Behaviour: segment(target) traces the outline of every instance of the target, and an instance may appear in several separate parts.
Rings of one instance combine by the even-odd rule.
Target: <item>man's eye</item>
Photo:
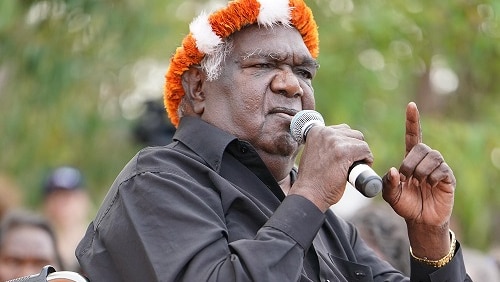
[[[272,67],[271,66],[271,64],[267,63],[261,63],[257,64],[252,65],[256,68],[261,68],[263,69]]]
[[[307,79],[312,79],[313,76],[311,72],[305,69],[300,69],[296,71],[298,72],[297,73],[301,76]]]

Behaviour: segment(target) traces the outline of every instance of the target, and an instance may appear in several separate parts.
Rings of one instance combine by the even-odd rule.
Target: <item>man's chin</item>
[[[299,147],[298,143],[292,138],[290,134],[287,133],[280,136],[274,140],[275,147],[277,151],[276,153],[281,155],[284,156],[289,157],[296,156],[298,151]]]

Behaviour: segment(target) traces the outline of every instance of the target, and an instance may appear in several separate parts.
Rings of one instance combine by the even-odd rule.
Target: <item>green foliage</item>
[[[494,238],[493,218],[497,216],[500,194],[494,185],[500,181],[498,160],[493,164],[492,152],[500,147],[500,133],[497,128],[500,120],[500,86],[496,81],[500,72],[500,6],[496,3],[487,3],[476,1],[336,1],[317,0],[313,6],[320,28],[321,42],[320,69],[315,84],[318,108],[331,123],[347,123],[363,132],[371,147],[375,157],[375,169],[384,174],[390,166],[399,166],[404,154],[404,114],[406,103],[415,100],[420,107],[425,142],[440,151],[454,170],[457,180],[456,202],[454,212],[462,229],[466,244],[481,248],[487,248]],[[444,95],[434,91],[429,83],[430,72],[436,61],[453,70],[459,82],[458,88]]]
[[[492,219],[498,215],[500,195],[494,184],[500,182],[499,156],[493,152],[500,147],[498,126],[500,119],[500,85],[497,81],[500,70],[500,5],[498,1],[456,0],[432,1],[428,0],[378,1],[332,0],[309,0],[320,28],[321,50],[319,60],[321,67],[315,80],[317,107],[329,123],[345,123],[362,131],[370,144],[375,157],[375,169],[382,173],[392,166],[398,167],[404,155],[404,111],[408,101],[416,101],[420,108],[425,142],[441,151],[454,171],[458,181],[454,213],[462,227],[464,243],[485,249],[494,241]],[[187,31],[187,24],[199,10],[218,1],[148,1],[115,0],[105,1],[62,0],[30,1],[0,0],[0,149],[0,172],[11,176],[24,188],[28,205],[38,205],[41,180],[49,168],[62,164],[75,164],[83,170],[92,193],[98,204],[119,171],[140,147],[131,137],[134,116],[126,112],[126,106],[140,81],[138,62],[153,61],[166,68],[169,58]],[[430,82],[435,70],[452,70],[459,84],[443,95]],[[437,76],[438,82],[448,82],[445,86],[454,85],[449,76]],[[160,78],[153,96],[158,97],[163,93]]]

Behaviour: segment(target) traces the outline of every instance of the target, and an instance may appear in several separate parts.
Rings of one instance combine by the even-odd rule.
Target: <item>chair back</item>
[[[56,282],[88,282],[89,280],[82,275],[76,272],[70,271],[56,271],[55,268],[50,265],[46,265],[48,266],[43,267],[40,273],[28,276],[21,277],[17,278],[7,281],[8,282],[49,282],[47,281]]]

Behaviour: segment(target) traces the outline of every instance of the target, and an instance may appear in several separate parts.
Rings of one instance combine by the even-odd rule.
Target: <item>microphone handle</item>
[[[382,181],[381,177],[376,174],[370,166],[361,161],[358,161],[353,163],[349,169],[348,174],[348,182],[358,190],[362,194],[366,197],[371,198],[377,195],[382,189]]]

